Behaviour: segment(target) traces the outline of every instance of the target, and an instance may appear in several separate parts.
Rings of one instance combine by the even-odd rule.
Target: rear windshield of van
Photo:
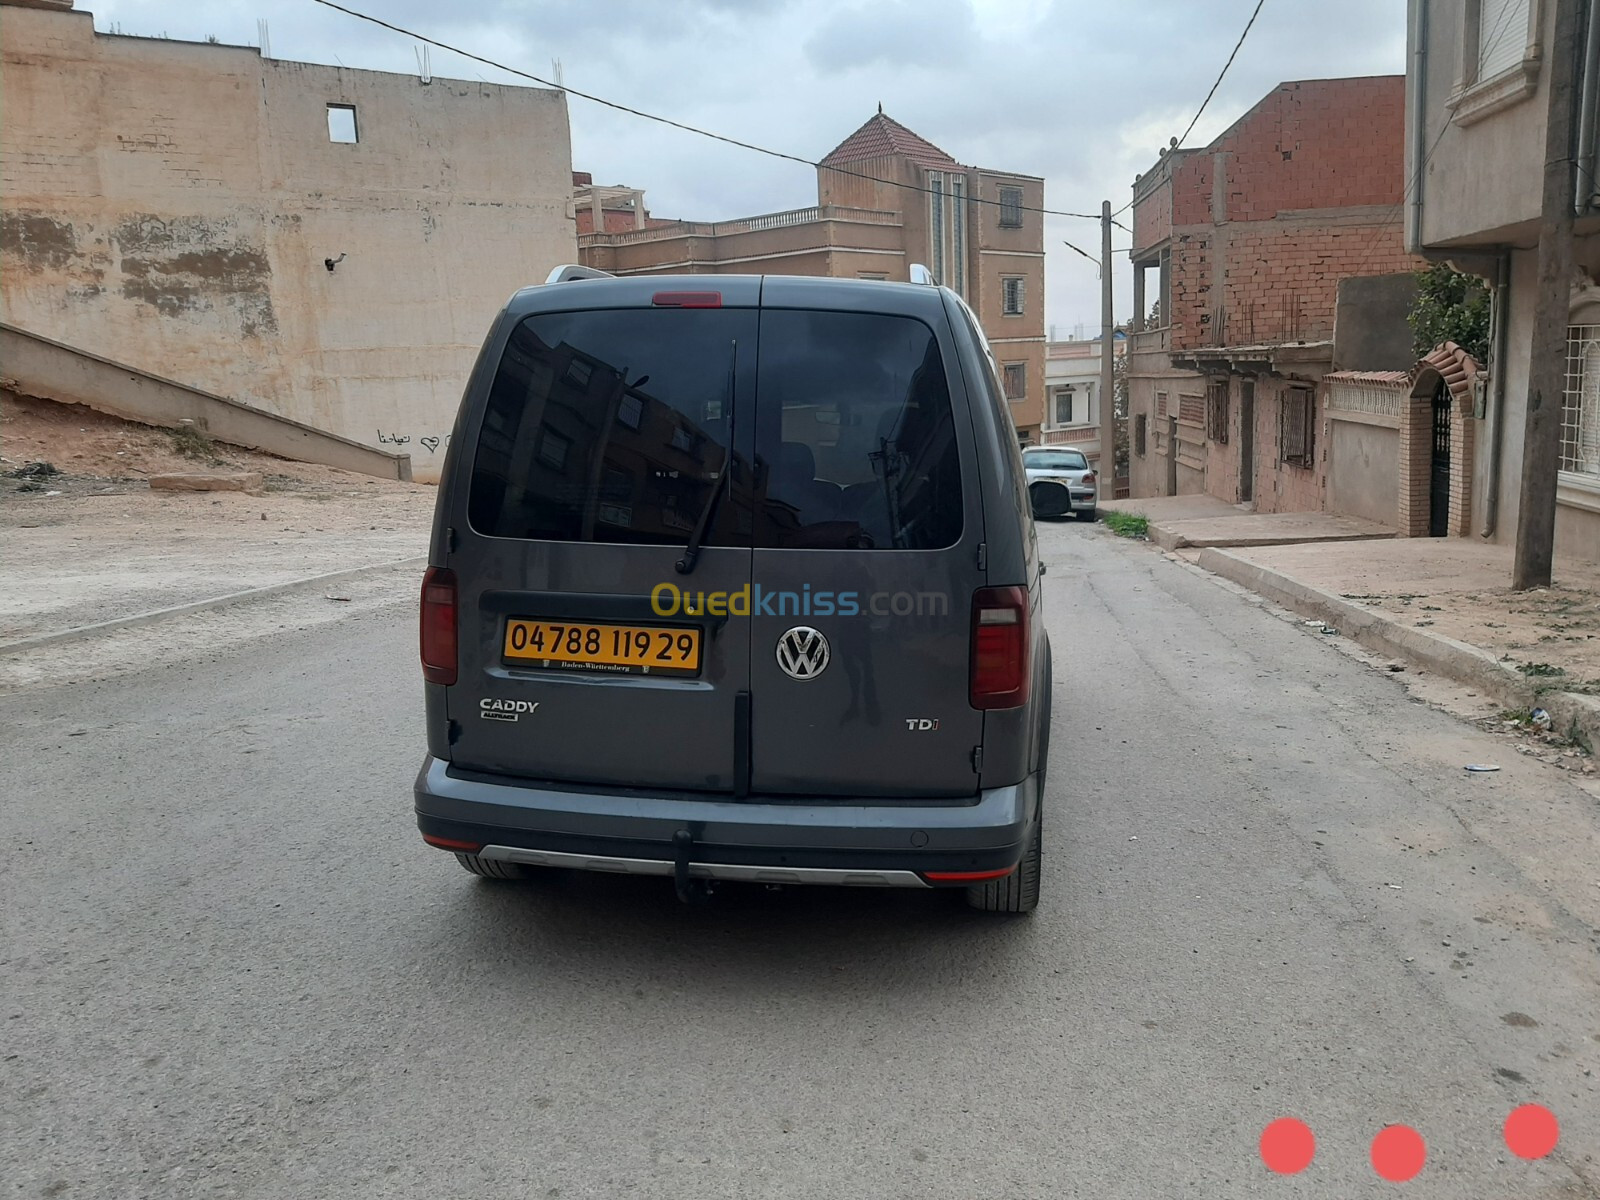
[[[963,489],[951,397],[937,340],[928,325],[911,318],[867,313],[650,308],[538,314],[521,321],[512,334],[494,378],[473,463],[468,505],[470,526],[487,536],[561,541],[682,545],[705,519],[704,545],[852,550],[944,548],[958,543],[963,525]],[[754,449],[753,463],[733,452],[734,442]],[[726,489],[713,507],[707,503],[718,487]]]
[[[639,544],[685,544],[728,469],[734,395],[753,391],[757,321],[753,310],[620,309],[534,315],[522,321],[511,335],[493,383],[474,460],[469,499],[469,522],[479,533],[508,538]],[[733,501],[717,505],[704,545],[750,545],[750,472],[734,462]]]
[[[963,488],[951,397],[937,341],[930,327],[913,318],[866,313],[771,310],[763,312],[758,380],[757,470],[764,483],[757,529],[757,547],[873,550],[946,548],[958,542],[963,528]]]

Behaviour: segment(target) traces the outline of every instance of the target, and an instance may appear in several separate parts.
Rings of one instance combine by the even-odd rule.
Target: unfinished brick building
[[[1409,341],[1403,318],[1409,274],[1419,263],[1403,251],[1401,222],[1404,185],[1404,78],[1394,76],[1283,82],[1208,147],[1167,153],[1134,187],[1135,330],[1129,357],[1132,495],[1206,493],[1267,512],[1322,509],[1328,442],[1317,385],[1335,367],[1364,370],[1408,367]],[[1396,276],[1381,303],[1339,308],[1339,282],[1355,276]],[[1158,273],[1153,305],[1146,298],[1146,272]],[[1335,346],[1336,313],[1352,325]],[[1383,329],[1354,328],[1377,320]]]

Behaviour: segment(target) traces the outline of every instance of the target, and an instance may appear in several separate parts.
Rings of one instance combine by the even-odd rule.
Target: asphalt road
[[[1600,1195],[1600,921],[1595,798],[1497,739],[1412,700],[1399,684],[1258,604],[1101,528],[1049,525],[1048,617],[1058,670],[1043,906],[1031,919],[969,914],[954,895],[732,889],[704,909],[678,907],[666,881],[565,875],[510,886],[475,880],[415,836],[408,792],[423,748],[410,586],[388,607],[116,677],[0,696],[0,1195],[35,1197],[883,1197],[1591,1197]],[[1372,1136],[1397,1121],[1424,1134],[1428,1166],[1405,1185],[1381,1182],[1366,1157]],[[1506,1152],[1500,1124],[1522,1102],[1545,1104],[1563,1124],[1555,1156],[1529,1164]],[[1285,1114],[1311,1125],[1318,1156],[1300,1175],[1271,1175],[1256,1154],[1262,1127]],[[1463,762],[1505,761],[1502,773],[1468,777]]]

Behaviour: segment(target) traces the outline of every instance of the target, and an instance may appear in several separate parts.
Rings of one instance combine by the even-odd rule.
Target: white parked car
[[[1075,447],[1061,446],[1035,446],[1022,451],[1034,516],[1039,518],[1064,516],[1070,513],[1080,520],[1093,521],[1096,515],[1097,493],[1097,476],[1083,452]]]

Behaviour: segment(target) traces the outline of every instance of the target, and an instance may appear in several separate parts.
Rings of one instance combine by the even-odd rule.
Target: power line
[[[313,0],[318,4],[502,71],[624,113],[767,156],[923,194],[945,196],[949,193],[898,181],[885,179],[833,165],[824,166],[820,162],[723,135],[581,91],[563,83],[555,82],[413,31],[374,16],[344,6],[331,0]],[[1100,221],[1100,214],[1081,213],[1030,206],[1004,204],[1000,201],[967,196],[974,203],[1007,209]]]
[[[1183,144],[1208,106],[1252,28],[1266,0],[1258,0],[1251,15],[1230,54],[1195,115],[1182,135],[1173,145],[1169,155]],[[1117,216],[1131,208],[1133,204],[1132,199],[1113,215]]]

